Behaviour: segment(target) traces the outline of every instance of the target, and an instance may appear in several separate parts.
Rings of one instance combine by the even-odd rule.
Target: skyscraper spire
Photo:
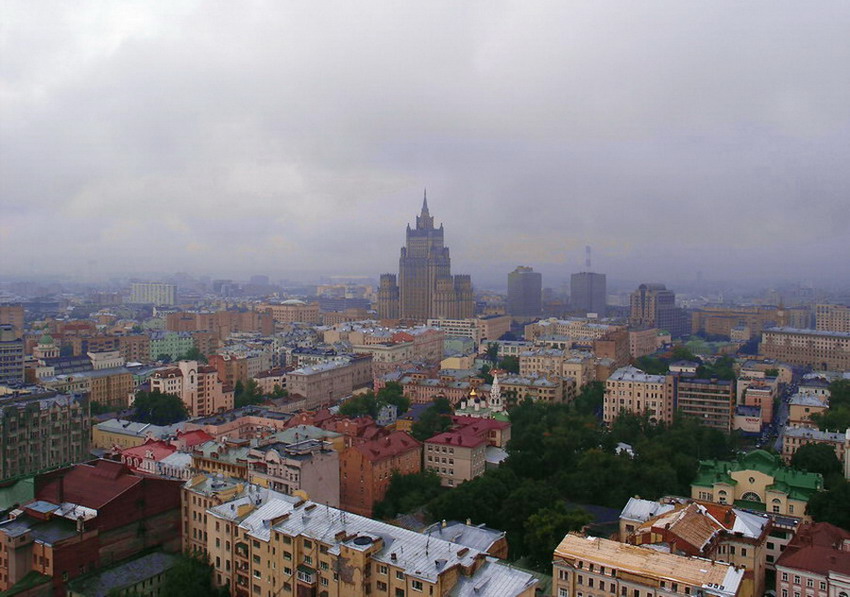
[[[416,217],[416,227],[418,230],[425,229],[433,229],[433,218],[430,214],[427,202],[427,190],[426,188],[423,200],[422,209],[420,215]]]
[[[422,209],[422,215],[427,215],[429,214],[429,210],[427,202],[427,188],[425,188]]]

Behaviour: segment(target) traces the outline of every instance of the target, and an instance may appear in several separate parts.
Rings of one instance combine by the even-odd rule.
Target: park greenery
[[[133,406],[134,410],[133,419],[138,422],[148,423],[156,425],[169,425],[184,420],[188,417],[188,413],[181,399],[175,395],[162,393],[157,390],[149,392],[137,392]]]
[[[510,457],[502,466],[450,490],[440,489],[435,479],[425,475],[394,476],[385,500],[376,508],[376,515],[385,518],[423,508],[430,520],[465,520],[471,516],[473,522],[506,531],[512,557],[545,572],[551,565],[551,552],[567,531],[582,528],[592,519],[578,504],[598,505],[620,510],[634,494],[652,500],[669,494],[688,495],[701,458],[731,459],[737,450],[735,437],[703,426],[691,419],[680,419],[669,425],[649,423],[649,418],[623,413],[608,430],[600,425],[598,417],[604,390],[600,382],[585,387],[576,400],[569,404],[542,404],[526,399],[511,410],[512,434],[507,450]],[[617,447],[620,442],[629,444],[634,450],[634,457]]]
[[[374,419],[378,417],[379,412],[384,406],[391,405],[396,406],[398,415],[404,414],[410,408],[410,399],[403,395],[402,385],[396,382],[388,382],[383,388],[379,389],[377,393],[370,391],[354,396],[343,403],[339,410],[340,414],[350,417],[370,416]]]
[[[418,420],[412,425],[411,434],[416,440],[423,441],[438,434],[446,431],[450,428],[452,423],[451,416],[453,411],[450,402],[444,397],[438,397],[432,403],[421,415]]]
[[[729,356],[720,356],[713,362],[705,361],[683,346],[675,346],[668,355],[649,355],[637,358],[634,365],[646,373],[654,375],[665,375],[669,370],[670,364],[683,360],[697,363],[696,377],[706,379],[716,378],[723,380],[735,380],[734,359]]]

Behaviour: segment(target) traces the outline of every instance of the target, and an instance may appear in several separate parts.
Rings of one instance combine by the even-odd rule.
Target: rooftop
[[[726,597],[733,597],[737,592],[745,572],[728,564],[696,557],[692,558],[660,552],[655,550],[595,537],[584,537],[570,532],[561,542],[555,550],[555,559],[564,558],[573,558],[595,562],[622,571],[630,572],[642,576],[649,576],[702,588],[708,594]]]
[[[629,381],[643,383],[665,383],[665,375],[650,375],[635,367],[631,366],[625,366],[614,371],[608,379],[610,381]]]

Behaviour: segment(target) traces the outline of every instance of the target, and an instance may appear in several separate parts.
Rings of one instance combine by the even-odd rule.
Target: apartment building
[[[850,306],[844,305],[818,304],[815,309],[815,323],[817,331],[825,331],[850,333]]]
[[[24,367],[24,344],[22,336],[17,332],[15,327],[11,324],[0,324],[0,385],[18,385],[23,383],[25,378]]]
[[[213,414],[231,410],[234,404],[234,392],[230,389],[225,389],[214,367],[206,365],[201,365],[196,361],[179,361],[176,367],[159,370],[153,373],[150,378],[150,386],[152,391],[175,395],[179,397],[192,417],[208,416]]]
[[[554,348],[540,348],[524,351],[519,354],[519,372],[521,376],[542,375],[554,375],[574,379],[578,388],[579,388],[596,379],[596,365],[592,354],[584,351],[566,350]]]
[[[330,443],[315,439],[305,439],[294,443],[278,442],[261,445],[250,449],[247,454],[249,482],[291,495],[295,495],[337,508],[340,502],[340,477],[339,454]]]
[[[672,423],[674,412],[674,376],[650,375],[632,366],[627,366],[616,370],[607,380],[603,408],[603,419],[606,424],[611,424],[622,411],[649,416],[651,421]]]
[[[19,304],[0,304],[0,325],[7,324],[12,327],[12,332],[18,337],[22,337],[25,330],[25,311],[23,305]]]
[[[153,282],[147,283],[131,283],[129,302],[136,304],[152,304],[157,306],[166,305],[174,305],[176,301],[176,286],[172,284]]]
[[[86,459],[89,455],[89,404],[87,395],[52,394],[20,395],[13,394],[0,397],[0,479],[22,476]]]
[[[424,442],[424,448],[425,468],[434,472],[440,477],[442,485],[446,487],[454,487],[483,474],[486,466],[485,451],[488,444],[486,439],[476,434],[465,433],[460,429],[442,433],[429,439]]]
[[[319,305],[317,302],[309,303],[296,299],[291,299],[276,303],[269,303],[263,304],[258,307],[259,311],[270,314],[276,324],[294,323],[298,322],[318,324],[321,323],[321,318]]]
[[[548,318],[524,326],[524,338],[529,341],[535,341],[544,336],[562,336],[571,341],[582,341],[602,339],[610,333],[616,331],[626,331],[627,327],[623,325],[603,323],[596,319],[584,318],[567,318],[563,319],[553,318]]]
[[[384,498],[392,473],[409,474],[421,472],[422,462],[422,444],[404,432],[394,432],[387,436],[370,441],[354,443],[340,454],[340,501],[342,509],[369,517],[375,504]]]
[[[587,537],[570,532],[558,545],[553,554],[553,582],[552,595],[558,597],[597,597],[608,596],[631,597],[671,597],[675,595],[686,596],[737,597],[742,594],[744,569],[728,563],[670,553],[596,537]]]
[[[812,415],[823,413],[829,409],[828,399],[823,399],[817,395],[802,392],[792,395],[788,402],[788,424],[792,426],[815,428],[818,426],[811,420]]]
[[[825,331],[790,328],[771,328],[764,331],[760,348],[760,353],[767,357],[795,365],[811,367],[816,370],[826,370],[845,371],[850,370],[850,332]]]
[[[390,597],[422,595],[474,595],[478,597],[534,597],[537,581],[531,574],[505,565],[480,550],[447,541],[434,534],[424,535],[323,505],[260,489],[207,510],[207,550],[214,569],[214,584],[228,587],[234,597],[260,596],[291,597],[306,595],[326,595],[330,597]]]
[[[763,514],[749,512],[726,505],[693,502],[689,500],[670,498],[659,503],[632,497],[620,515],[621,540],[633,545],[656,546],[668,545],[672,553],[721,561],[746,568],[741,583],[740,597],[760,597],[764,594],[767,546],[772,526],[771,519]]]
[[[776,597],[845,597],[850,594],[850,532],[828,523],[803,524],[776,563]]]
[[[330,362],[302,368],[287,373],[287,380],[288,390],[291,395],[297,394],[304,397],[307,410],[315,409],[320,406],[333,404],[340,399],[351,394],[354,389],[368,386],[372,381],[372,359],[370,355],[359,355],[351,358],[349,362]]]
[[[701,379],[678,375],[672,376],[673,391],[676,411],[683,415],[699,420],[703,425],[717,429],[727,433],[731,432],[735,405],[735,387],[732,381],[713,379]]]

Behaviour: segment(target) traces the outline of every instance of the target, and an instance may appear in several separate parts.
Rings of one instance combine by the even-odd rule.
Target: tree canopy
[[[447,399],[443,397],[438,397],[433,402],[422,414],[418,420],[413,425],[411,431],[411,435],[419,441],[423,441],[438,434],[448,430],[451,426],[451,418],[452,410],[451,405]]]
[[[829,403],[830,409],[821,413],[816,413],[812,415],[812,421],[816,423],[821,430],[843,431],[850,427],[850,380],[842,379],[831,383],[829,387],[830,394]]]
[[[180,398],[174,395],[161,393],[158,389],[150,392],[137,392],[133,405],[134,411],[133,417],[135,421],[159,425],[169,425],[184,420],[188,417],[188,411]]]
[[[213,568],[203,555],[185,555],[181,554],[176,564],[167,573],[160,594],[164,597],[226,597],[230,594],[226,587],[214,587],[212,583]]]
[[[237,408],[256,404],[260,404],[264,402],[264,397],[257,381],[253,379],[249,379],[244,383],[240,380],[237,381],[234,388],[234,406]]]
[[[340,414],[350,417],[369,416],[375,419],[384,405],[396,405],[398,415],[405,413],[409,408],[411,400],[403,395],[403,388],[398,382],[389,382],[376,393],[369,391],[346,400],[340,407]]]

